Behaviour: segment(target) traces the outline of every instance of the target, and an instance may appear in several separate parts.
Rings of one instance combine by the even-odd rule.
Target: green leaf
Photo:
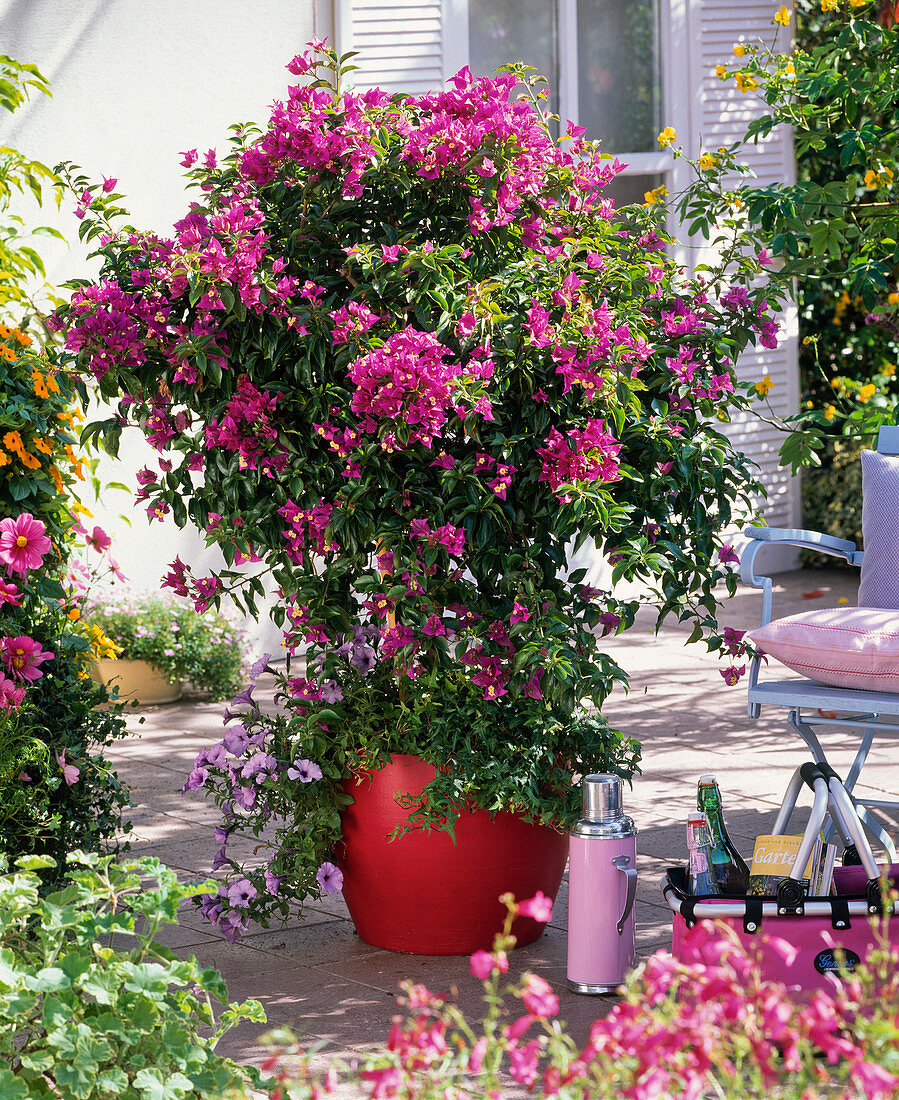
[[[143,1068],[132,1079],[132,1086],[139,1090],[140,1096],[146,1100],[179,1100],[194,1091],[193,1082],[181,1072],[164,1074],[156,1068]]]

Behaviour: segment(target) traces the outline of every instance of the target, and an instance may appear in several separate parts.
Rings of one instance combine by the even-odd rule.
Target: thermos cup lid
[[[622,781],[620,777],[610,774],[601,773],[587,775],[583,781],[583,807],[584,817],[590,821],[607,822],[621,817],[623,812],[622,793]]]

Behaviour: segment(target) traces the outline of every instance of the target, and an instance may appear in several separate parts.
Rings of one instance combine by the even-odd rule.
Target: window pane
[[[634,204],[643,204],[647,192],[663,184],[665,176],[659,172],[658,174],[637,174],[629,175],[619,174],[608,184],[603,188],[601,194],[603,198],[613,197],[616,207]]]
[[[577,0],[579,124],[587,128],[587,137],[601,140],[605,151],[614,154],[655,150],[660,129],[660,81],[658,0]]]
[[[475,75],[486,75],[502,64],[520,61],[535,68],[548,79],[551,92],[550,109],[556,112],[558,80],[556,0],[469,0],[469,34],[470,68]]]

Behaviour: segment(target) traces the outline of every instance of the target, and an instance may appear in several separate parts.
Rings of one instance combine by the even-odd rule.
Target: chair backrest
[[[883,426],[878,433],[877,452],[862,451],[862,480],[863,484],[862,527],[864,546],[858,598],[859,606],[899,610],[899,460],[899,425]]]
[[[882,426],[879,430],[877,444],[877,451],[882,454],[893,455],[899,454],[899,425],[892,425],[890,426]]]

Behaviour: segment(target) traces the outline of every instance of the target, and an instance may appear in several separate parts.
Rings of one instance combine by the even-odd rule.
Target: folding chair
[[[773,832],[784,834],[803,783],[814,791],[814,805],[794,867],[803,869],[821,828],[827,840],[837,835],[844,845],[843,864],[862,863],[870,881],[869,900],[876,902],[874,882],[880,875],[866,832],[875,838],[893,863],[897,858],[896,847],[883,818],[885,812],[899,811],[899,802],[858,797],[854,792],[875,736],[884,730],[885,718],[893,733],[899,734],[899,693],[830,686],[808,679],[784,679],[759,682],[760,659],[754,658],[749,671],[748,712],[751,718],[759,718],[763,706],[775,706],[788,710],[787,721],[810,749],[814,761],[800,766],[791,778]],[[861,565],[864,553],[852,542],[809,531],[750,527],[743,533],[750,539],[741,559],[741,578],[746,585],[762,590],[762,626],[772,622],[773,603],[772,578],[756,575],[756,559],[767,545],[792,545],[840,558],[853,565]],[[829,763],[815,730],[835,726],[858,731],[861,740],[845,781],[840,779]],[[899,455],[899,425],[880,429],[877,450],[881,455]],[[874,545],[866,530],[866,546]],[[895,614],[899,633],[899,609]],[[899,559],[894,569],[899,577]]]

